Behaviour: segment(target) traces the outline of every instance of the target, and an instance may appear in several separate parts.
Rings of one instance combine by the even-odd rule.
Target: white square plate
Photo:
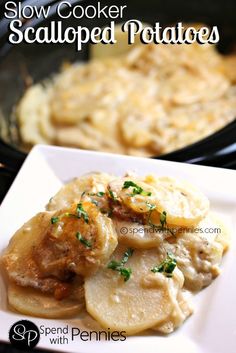
[[[0,208],[0,252],[2,253],[12,235],[25,221],[39,211],[43,210],[50,197],[56,193],[62,184],[77,176],[93,171],[101,171],[121,175],[128,171],[134,170],[141,175],[152,173],[176,177],[188,180],[197,186],[209,197],[212,209],[221,213],[232,231],[232,244],[230,250],[223,259],[222,274],[207,288],[194,297],[195,313],[175,332],[169,336],[151,335],[140,335],[129,337],[124,342],[102,341],[90,341],[84,342],[78,339],[70,340],[68,344],[51,344],[48,336],[41,335],[39,347],[59,351],[82,353],[132,353],[159,353],[236,353],[236,315],[235,311],[236,303],[235,259],[236,249],[235,224],[236,218],[236,171],[155,160],[93,152],[65,148],[42,146],[38,145],[31,151]],[[0,285],[0,321],[1,325],[0,340],[8,342],[8,332],[11,325],[25,317],[11,312],[7,308],[5,286],[1,278]],[[52,327],[79,326],[78,322],[66,320],[51,320],[28,318],[39,326]]]

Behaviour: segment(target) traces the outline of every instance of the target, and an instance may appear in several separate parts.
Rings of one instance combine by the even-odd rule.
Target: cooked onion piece
[[[79,300],[78,298],[74,299],[70,298],[64,299],[60,301],[56,300],[52,295],[43,293],[39,291],[32,288],[27,287],[27,288],[15,285],[16,284],[10,283],[8,289],[8,300],[10,307],[24,315],[28,315],[36,317],[40,317],[50,319],[56,319],[76,316],[80,312],[84,305],[84,302],[82,298]]]
[[[202,219],[206,216],[209,210],[209,202],[206,196],[186,182],[178,181],[172,178],[166,177],[161,177],[157,178],[147,177],[145,181],[155,188],[156,209],[161,213],[165,211],[167,215],[167,223],[179,226],[192,226],[198,223]]]
[[[172,278],[167,278],[161,273],[153,273],[149,270],[155,265],[161,261],[161,257],[156,250],[139,251],[135,250],[126,265],[132,269],[131,277],[126,283],[119,273],[107,268],[102,269],[94,275],[85,279],[85,296],[87,312],[94,318],[105,328],[109,327],[114,330],[125,330],[127,334],[133,334],[154,326],[166,319],[170,314],[173,308],[170,298],[169,283],[175,280]],[[120,260],[125,251],[125,247],[120,247],[115,252],[114,259]],[[183,284],[183,277],[176,280],[180,288]]]

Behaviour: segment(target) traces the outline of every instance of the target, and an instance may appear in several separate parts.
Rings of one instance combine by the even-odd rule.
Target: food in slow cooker
[[[89,62],[66,65],[61,72],[45,82],[36,84],[28,89],[18,105],[17,114],[22,141],[27,147],[39,143],[52,144],[125,154],[147,156],[159,155],[170,152],[190,144],[213,133],[236,118],[236,55],[222,56],[215,46],[209,44],[201,45],[196,43],[189,45],[146,45],[138,43],[128,49],[126,40],[119,34],[122,55],[112,56],[112,46],[103,52],[103,48],[94,46],[92,53],[96,53]],[[117,44],[113,53],[120,53]]]

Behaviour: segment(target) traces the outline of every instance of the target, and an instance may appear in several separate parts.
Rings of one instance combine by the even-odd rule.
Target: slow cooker
[[[18,126],[12,113],[15,106],[29,84],[29,78],[35,83],[57,72],[64,61],[70,61],[89,60],[88,46],[84,46],[80,52],[75,50],[74,44],[25,44],[13,45],[8,42],[10,19],[3,17],[5,0],[0,3],[1,16],[0,25],[0,199],[6,192],[24,160],[27,154],[21,149]],[[144,22],[151,23],[158,21],[164,25],[179,22],[200,22],[211,26],[217,25],[220,32],[220,41],[218,45],[219,51],[223,53],[234,51],[236,40],[236,27],[235,22],[236,4],[234,0],[196,0],[186,1],[182,0],[176,1],[168,0],[164,1],[158,0],[139,1],[135,0],[123,1],[119,0],[114,2],[117,6],[128,5],[122,21],[126,21],[132,18],[138,19]],[[219,131],[203,140],[168,154],[157,157],[153,156],[155,158],[236,169],[236,122],[234,121]],[[51,5],[51,12],[47,19],[35,17],[25,22],[22,31],[28,26],[49,26],[51,21],[58,21],[56,7],[60,1],[53,1],[45,0],[35,1],[25,0],[20,3],[27,5]],[[104,26],[111,20],[101,17],[92,19],[68,17],[63,19],[63,26],[84,26],[91,28],[95,26]],[[94,1],[82,1],[70,0],[71,5],[80,4],[80,11],[84,7],[94,3]],[[104,5],[110,5],[109,0],[100,2]],[[120,18],[116,18],[116,22],[121,22]]]

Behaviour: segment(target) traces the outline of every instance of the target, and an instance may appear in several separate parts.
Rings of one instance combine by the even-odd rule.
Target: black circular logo
[[[18,349],[28,351],[32,350],[38,343],[40,339],[40,333],[38,328],[33,322],[26,320],[22,320],[13,324],[10,329],[9,334],[9,339],[12,345],[13,346]]]

